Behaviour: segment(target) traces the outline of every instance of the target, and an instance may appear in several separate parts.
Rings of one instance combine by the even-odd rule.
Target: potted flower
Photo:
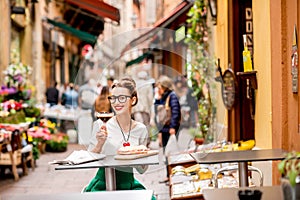
[[[4,81],[5,79],[5,82],[8,86],[17,88],[21,86],[25,85],[28,77],[28,75],[30,75],[32,71],[32,68],[28,65],[26,65],[20,62],[14,62],[16,63],[11,63],[3,73],[5,74]]]
[[[284,160],[281,161],[278,165],[279,172],[280,172],[282,176],[289,179],[290,184],[294,187],[296,184],[296,179],[299,175],[300,177],[300,152],[298,152],[292,151],[294,152],[289,152]]]
[[[284,179],[287,179],[290,185],[290,186],[286,187],[282,187],[284,188],[284,193],[285,197],[289,197],[291,196],[293,197],[288,199],[299,199],[300,192],[299,190],[300,186],[296,187],[300,182],[300,152],[298,152],[292,151],[294,152],[289,152],[286,156],[284,160],[281,161],[278,165],[278,167],[279,171]]]
[[[193,138],[195,142],[196,145],[202,145],[204,142],[204,137],[202,133],[199,129],[200,128],[191,128],[190,127],[189,132]]]
[[[68,142],[69,142],[69,138],[67,134],[63,133],[56,133],[51,135],[51,139],[47,141],[46,142],[46,151],[51,152],[63,152],[67,150]]]
[[[33,144],[33,148],[34,158],[36,161],[39,157],[40,153],[44,153],[45,151],[45,145],[47,140],[51,139],[51,135],[49,130],[45,128],[37,127],[39,126],[36,126],[29,128],[27,132],[28,136],[28,141],[32,143]]]
[[[0,103],[0,123],[17,124],[24,122],[25,122],[25,114],[23,110],[22,103],[11,99],[12,100],[10,100]]]

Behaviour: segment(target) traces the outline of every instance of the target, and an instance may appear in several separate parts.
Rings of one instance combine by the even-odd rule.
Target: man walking
[[[57,88],[57,82],[55,82],[53,87],[49,87],[46,91],[45,96],[46,94],[46,102],[50,104],[51,107],[58,104],[59,96],[59,92]]]

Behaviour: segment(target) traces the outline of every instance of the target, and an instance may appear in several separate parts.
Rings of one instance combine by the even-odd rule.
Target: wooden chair
[[[32,145],[28,144],[24,147],[22,147],[22,136],[20,130],[16,129],[10,134],[10,137],[6,139],[6,141],[1,144],[0,149],[0,167],[4,168],[11,167],[14,178],[16,181],[19,179],[19,175],[17,171],[17,167],[22,167],[23,172],[23,176],[28,174],[28,169],[27,165],[30,161],[31,168],[34,170],[35,167],[32,149]]]
[[[16,181],[19,180],[19,176],[17,170],[17,166],[22,164],[22,158],[21,151],[20,149],[13,151],[12,148],[10,141],[6,141],[0,145],[1,146],[0,157],[0,167],[3,168],[11,167],[14,178]]]
[[[34,172],[35,167],[35,163],[33,153],[33,144],[30,144],[28,140],[28,137],[27,130],[23,130],[25,131],[23,133],[25,137],[21,137],[23,136],[21,135],[20,134],[21,140],[24,140],[24,146],[23,146],[21,151],[22,153],[22,161],[23,171],[25,174],[26,176],[28,173],[28,169],[27,167],[29,164],[31,168]]]

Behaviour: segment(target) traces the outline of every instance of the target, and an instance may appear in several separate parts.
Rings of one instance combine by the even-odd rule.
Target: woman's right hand
[[[101,129],[96,133],[96,138],[98,142],[103,144],[106,140],[107,136],[107,129],[105,125],[103,125],[99,128]]]

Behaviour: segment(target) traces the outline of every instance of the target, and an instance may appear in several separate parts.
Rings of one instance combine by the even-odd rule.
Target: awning
[[[137,58],[126,63],[126,67],[128,67],[134,64],[136,64],[140,63],[146,58],[147,58],[152,55],[150,52],[147,52],[143,54]]]
[[[139,37],[133,40],[123,49],[122,54],[128,50],[144,42],[150,38],[151,38],[161,30],[163,29],[161,28],[170,28],[168,27],[172,24],[171,23],[175,22],[179,24],[180,22],[177,21],[178,18],[184,14],[186,15],[189,10],[193,5],[193,3],[187,0],[184,0],[168,15],[165,17],[157,21],[149,31],[143,34]]]
[[[66,0],[66,4],[67,3],[78,6],[80,8],[82,8],[101,17],[106,18],[108,18],[118,23],[119,25],[120,21],[120,14],[118,9],[102,1],[98,0]]]
[[[72,35],[78,38],[83,41],[84,41],[93,45],[95,44],[97,40],[97,36],[90,34],[89,33],[78,30],[66,24],[52,20],[47,18],[47,22],[53,25],[62,29]]]

